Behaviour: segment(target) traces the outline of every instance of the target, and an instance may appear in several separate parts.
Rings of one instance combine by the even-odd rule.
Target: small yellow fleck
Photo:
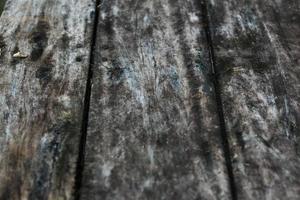
[[[14,56],[12,57],[17,58],[27,58],[28,56],[20,52],[18,52],[12,55]]]

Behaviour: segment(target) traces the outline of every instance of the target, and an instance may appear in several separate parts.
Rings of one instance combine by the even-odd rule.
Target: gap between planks
[[[220,125],[220,131],[222,142],[223,153],[225,158],[225,162],[227,170],[229,180],[229,184],[231,195],[232,200],[237,200],[237,193],[235,179],[233,171],[232,163],[231,152],[228,140],[228,136],[226,127],[225,123],[224,110],[223,108],[221,92],[219,80],[218,73],[216,70],[216,62],[215,58],[214,49],[210,25],[211,25],[210,17],[208,9],[208,5],[207,0],[200,0],[200,4],[202,14],[202,18],[205,31],[205,34],[207,42],[209,54],[209,58],[211,67],[211,79],[214,85],[215,93],[215,97],[217,109]]]
[[[93,28],[91,42],[91,46],[89,62],[88,75],[86,85],[85,95],[84,100],[84,104],[82,116],[81,133],[78,155],[76,170],[75,178],[74,191],[74,200],[80,200],[83,173],[85,162],[84,164],[85,158],[85,151],[87,134],[89,115],[90,103],[91,95],[92,81],[93,73],[93,69],[95,62],[95,53],[97,37],[98,28],[99,16],[100,9],[99,6],[101,4],[101,0],[96,0],[95,5],[95,11]]]

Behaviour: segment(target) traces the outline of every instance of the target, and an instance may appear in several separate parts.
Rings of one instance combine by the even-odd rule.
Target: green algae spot
[[[0,0],[0,15],[1,15],[5,5],[6,0]]]

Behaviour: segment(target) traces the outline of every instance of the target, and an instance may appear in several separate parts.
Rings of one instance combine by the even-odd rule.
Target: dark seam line
[[[84,103],[83,111],[82,115],[81,134],[79,144],[79,149],[77,161],[75,178],[74,191],[74,200],[80,200],[81,194],[82,180],[85,161],[85,150],[86,146],[87,132],[89,117],[90,103],[93,72],[93,67],[95,63],[95,55],[97,36],[99,17],[100,7],[99,9],[100,1],[102,0],[96,0],[95,5],[95,12],[93,28],[92,36],[91,41],[91,45],[89,61],[88,73],[85,92]]]
[[[210,22],[210,18],[208,10],[208,5],[206,1],[207,0],[200,0],[202,15],[203,20],[203,24],[205,31],[206,38],[209,52],[209,56],[211,68],[211,77],[214,85],[216,102],[217,106],[217,110],[219,118],[220,126],[220,130],[222,142],[223,152],[225,159],[226,166],[229,180],[229,184],[232,200],[237,200],[237,193],[235,179],[233,171],[232,163],[231,154],[230,148],[228,140],[228,136],[225,123],[224,111],[222,101],[220,85],[218,77],[218,74],[216,70],[216,64],[213,44],[211,32]]]

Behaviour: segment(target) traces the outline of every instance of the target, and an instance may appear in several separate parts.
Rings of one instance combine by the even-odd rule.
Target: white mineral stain
[[[101,19],[104,20],[106,19],[107,14],[105,12],[101,12]]]
[[[71,101],[70,97],[66,95],[61,95],[63,96],[58,97],[58,102],[62,104],[65,108],[71,108]]]
[[[5,131],[6,141],[10,141],[9,140],[12,136],[12,134],[10,130],[10,124],[8,124],[5,129]]]
[[[112,11],[113,11],[113,15],[116,16],[118,15],[120,9],[116,6],[113,6]]]
[[[47,140],[47,136],[45,134],[41,139],[41,144],[44,145],[45,144]]]
[[[199,21],[199,19],[197,15],[195,14],[197,13],[189,13],[189,18],[192,23],[200,22]]]
[[[145,25],[149,25],[150,21],[149,17],[150,16],[146,15],[143,17],[143,21]]]
[[[110,176],[111,174],[111,172],[114,167],[114,165],[112,163],[108,162],[107,162],[103,164],[102,167],[102,174],[104,178],[105,176],[105,178]]]
[[[144,188],[151,188],[153,184],[153,182],[154,182],[152,178],[150,178],[146,180],[143,185]]]
[[[245,32],[245,28],[243,20],[240,14],[237,14],[236,17],[238,21],[240,26],[241,26],[243,32],[244,30]]]
[[[287,123],[288,118],[286,117],[289,116],[289,112],[288,101],[286,96],[284,96],[284,104],[285,108],[284,106],[285,110],[285,116],[287,119],[285,119],[285,133],[288,138],[290,136],[288,124],[287,125],[288,121]]]
[[[279,112],[278,114],[278,109],[277,109],[275,104],[271,105],[269,105],[267,109],[267,114],[269,119],[274,120],[278,120],[278,116]]]
[[[151,168],[153,168],[155,164],[154,159],[154,151],[153,146],[149,145],[147,147],[147,151],[150,162]]]

